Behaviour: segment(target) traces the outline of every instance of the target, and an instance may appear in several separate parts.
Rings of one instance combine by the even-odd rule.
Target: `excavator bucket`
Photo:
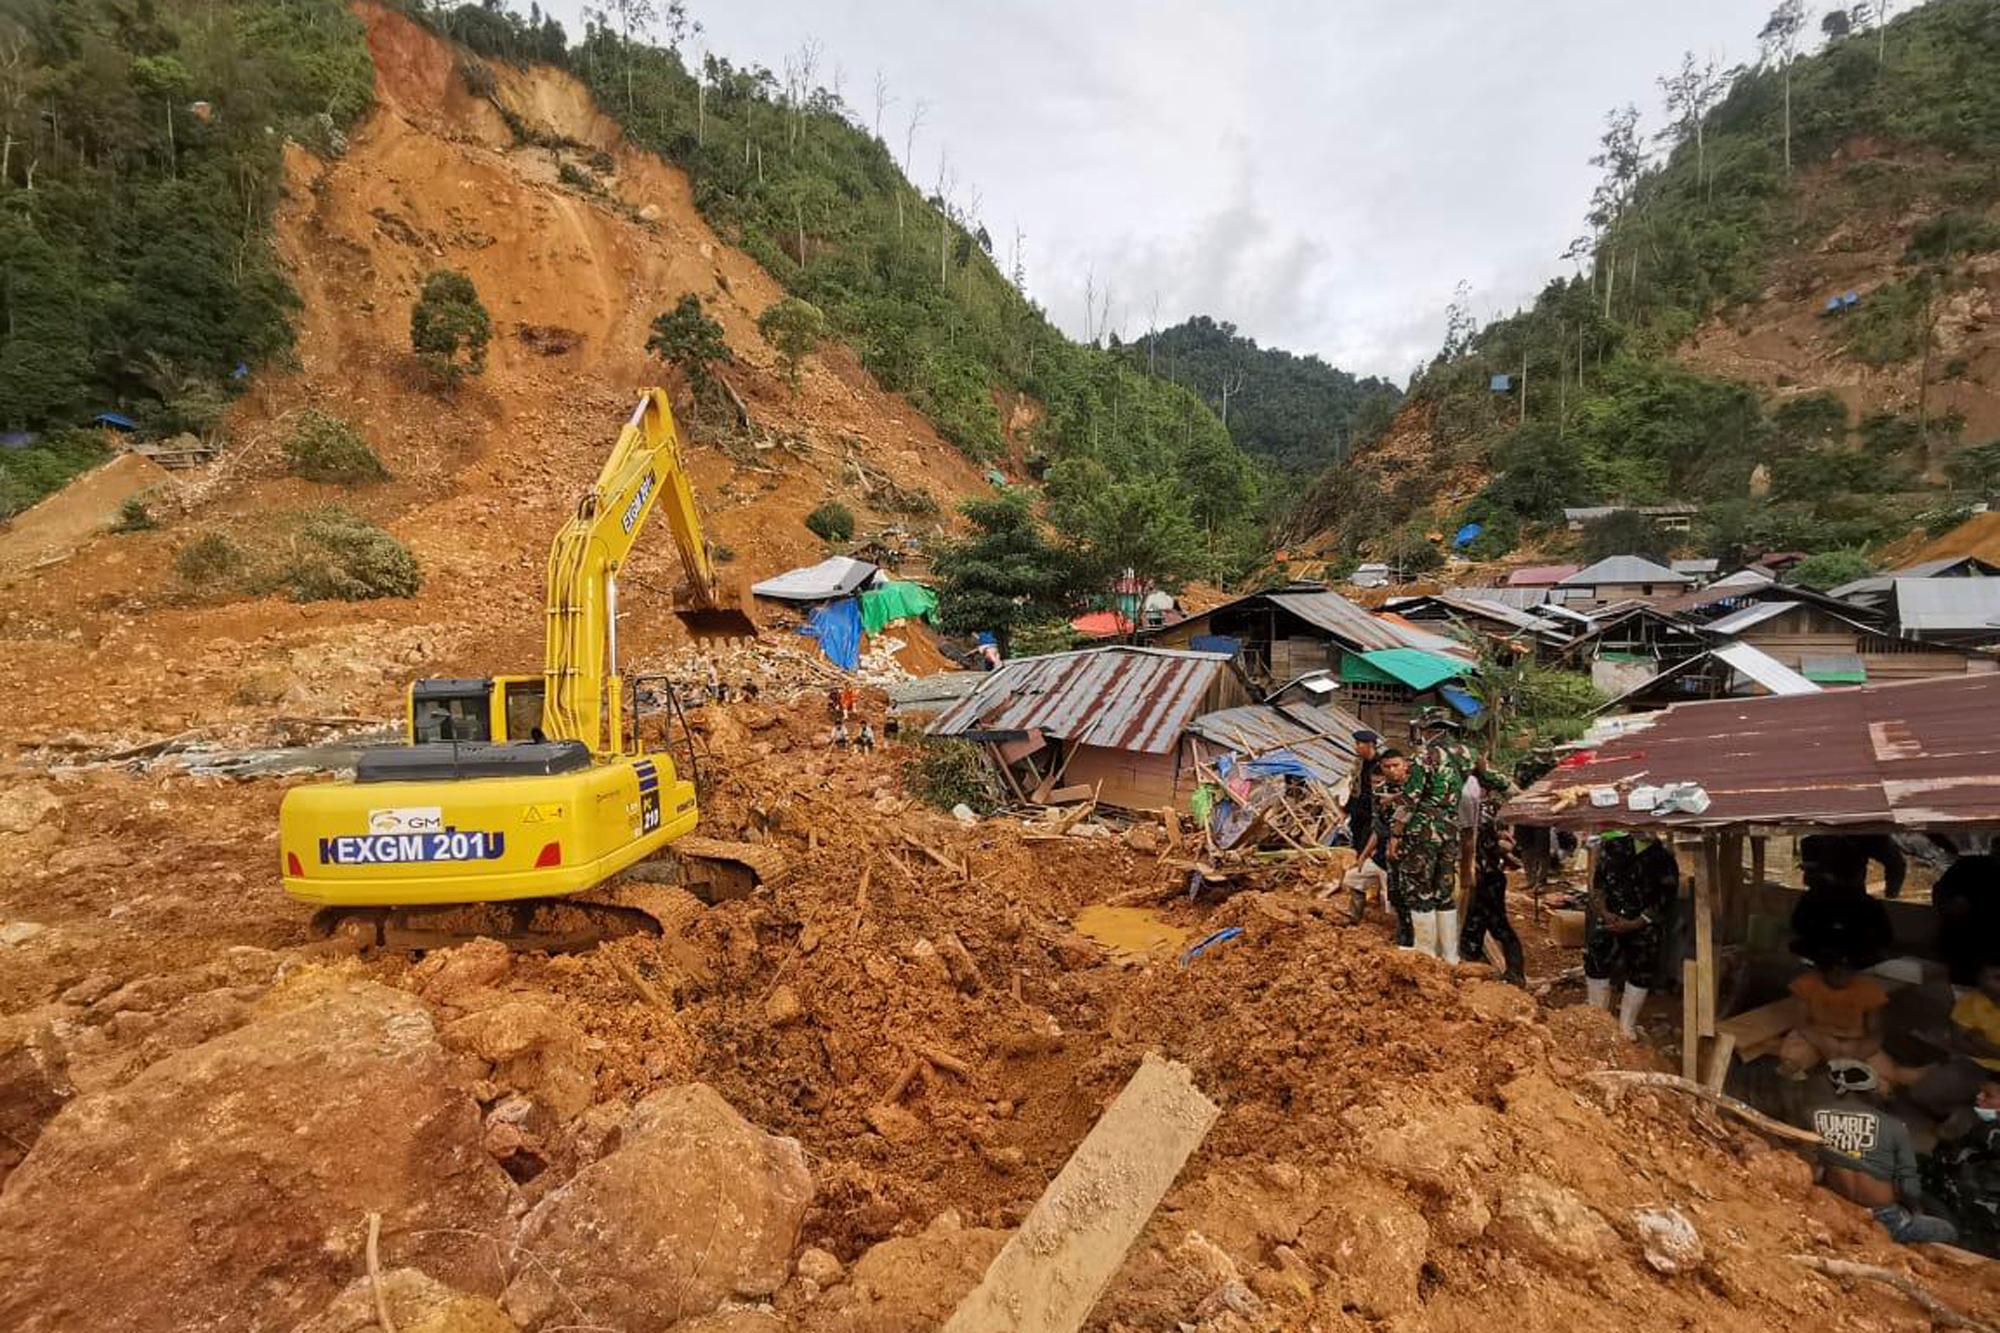
[[[684,599],[675,605],[672,612],[697,641],[729,640],[758,637],[762,631],[755,617],[753,601],[746,590],[725,589],[710,603]]]

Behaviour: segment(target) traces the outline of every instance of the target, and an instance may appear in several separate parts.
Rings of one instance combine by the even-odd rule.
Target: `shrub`
[[[421,571],[412,553],[387,532],[341,506],[330,506],[308,513],[297,533],[289,556],[276,574],[276,583],[287,590],[294,601],[339,600],[356,601],[385,596],[411,597],[421,585]]]
[[[411,342],[414,351],[442,382],[452,383],[467,374],[483,373],[486,349],[491,335],[490,319],[469,276],[455,270],[437,270],[426,276],[418,299],[413,305],[411,319]]]
[[[315,408],[305,410],[282,446],[290,473],[308,480],[352,485],[386,480],[389,474],[377,455],[354,426],[343,419]]]
[[[128,497],[121,505],[117,516],[109,531],[118,534],[126,534],[155,529],[159,523],[141,496],[136,495]]]
[[[208,589],[233,581],[246,571],[250,562],[244,549],[223,533],[211,531],[198,535],[185,544],[176,552],[173,563],[176,574],[186,583],[198,589]]]
[[[1881,366],[1908,360],[1920,352],[1928,333],[1924,322],[1927,303],[1926,293],[1913,283],[1887,283],[1869,294],[1856,314],[1850,316],[1850,335],[1847,351],[1869,365]]]
[[[602,187],[595,177],[585,170],[566,161],[558,167],[558,180],[563,184],[587,193],[600,193]]]
[[[943,811],[962,803],[980,814],[988,814],[998,808],[1000,803],[989,771],[977,748],[969,742],[955,740],[924,738],[917,741],[903,768],[905,790],[923,802]]]
[[[107,453],[95,431],[57,431],[27,448],[0,450],[0,518],[11,517],[65,486],[71,478],[105,460]]]
[[[845,542],[852,538],[855,525],[855,516],[847,507],[836,501],[829,500],[820,504],[805,518],[805,527],[826,542]]]
[[[714,365],[731,363],[734,359],[721,324],[706,314],[699,296],[691,292],[683,295],[674,308],[655,317],[645,348],[681,372],[687,381],[697,417],[703,399],[712,392],[716,384]]]
[[[1947,475],[1956,487],[1979,493],[1982,497],[2000,489],[2000,439],[1959,451],[1946,464]]]

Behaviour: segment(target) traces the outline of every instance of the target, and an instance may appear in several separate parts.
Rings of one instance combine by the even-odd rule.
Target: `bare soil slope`
[[[980,483],[978,471],[903,400],[882,391],[840,346],[811,358],[796,396],[784,384],[754,322],[781,291],[755,263],[717,238],[696,213],[685,177],[653,156],[626,149],[579,83],[557,70],[495,68],[498,100],[539,139],[574,141],[568,150],[518,143],[496,106],[468,91],[456,50],[395,11],[362,3],[378,77],[378,106],[335,161],[291,150],[279,241],[303,300],[296,370],[266,369],[232,418],[230,453],[190,482],[187,511],[155,533],[97,539],[68,561],[16,577],[0,614],[0,651],[12,668],[0,728],[13,742],[69,733],[161,733],[266,715],[279,700],[293,713],[387,713],[408,676],[531,668],[540,660],[542,573],[549,540],[595,473],[641,389],[667,373],[643,348],[652,318],[692,291],[724,325],[738,363],[730,372],[764,438],[692,450],[692,471],[712,539],[735,552],[730,573],[749,581],[822,554],[801,518],[825,497],[840,496],[867,522],[901,517],[880,504],[884,483],[929,492],[943,510]],[[191,605],[171,571],[171,553],[204,529],[256,535],[285,512],[335,501],[379,521],[414,548],[427,576],[416,600],[298,606],[272,599]],[[446,396],[427,385],[408,349],[409,309],[425,273],[447,266],[472,276],[495,322],[487,372]],[[360,425],[394,475],[388,484],[351,490],[286,478],[279,447],[298,412],[316,405]],[[661,606],[678,572],[665,538],[645,545],[632,571],[628,640],[642,651],[678,635]],[[600,152],[615,164],[597,195],[557,185],[558,158],[578,164]]]

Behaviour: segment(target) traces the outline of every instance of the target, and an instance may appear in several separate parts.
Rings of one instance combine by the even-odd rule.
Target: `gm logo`
[[[441,807],[401,807],[370,810],[368,818],[368,830],[371,835],[439,832],[445,828]]]
[[[624,512],[621,519],[622,530],[627,535],[631,534],[642,510],[656,483],[655,474],[649,471],[643,479]]]

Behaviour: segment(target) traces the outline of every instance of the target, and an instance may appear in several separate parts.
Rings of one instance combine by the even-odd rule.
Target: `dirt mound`
[[[124,453],[82,475],[60,491],[0,525],[0,576],[16,574],[39,564],[57,562],[113,525],[127,500],[163,490],[173,484],[173,476],[153,461],[138,454]]]
[[[90,1325],[135,1330],[290,1325],[321,1308],[360,1267],[363,1218],[371,1212],[383,1215],[385,1253],[468,1290],[495,1290],[498,1278],[486,1236],[503,1224],[512,1191],[504,1175],[478,1151],[479,1120],[420,1002],[398,991],[365,983],[318,992],[303,985],[279,1009],[232,1033],[160,1060],[118,1089],[77,1098],[49,1123],[0,1196],[0,1326],[26,1331]]]

